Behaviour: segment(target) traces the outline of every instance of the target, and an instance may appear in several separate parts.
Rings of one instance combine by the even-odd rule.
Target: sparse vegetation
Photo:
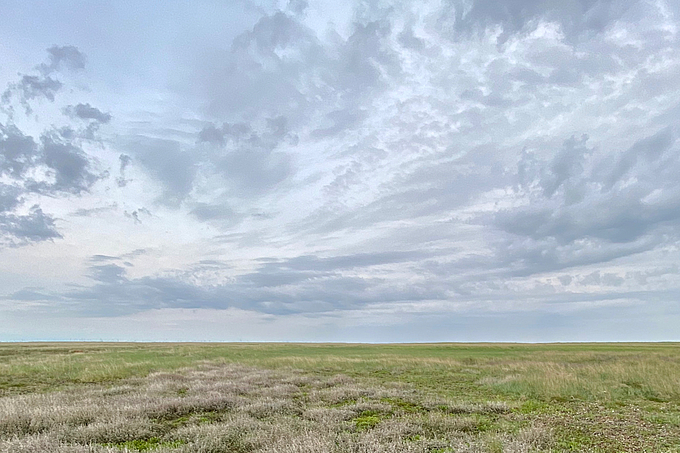
[[[1,344],[0,353],[0,452],[270,452],[592,452],[680,452],[680,351],[677,344],[592,345],[308,345],[274,344]]]

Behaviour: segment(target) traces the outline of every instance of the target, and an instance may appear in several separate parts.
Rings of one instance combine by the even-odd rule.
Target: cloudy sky
[[[0,5],[0,340],[568,341],[575,340],[680,340],[680,2],[669,0],[462,0],[378,2],[209,0],[113,2],[4,0]]]

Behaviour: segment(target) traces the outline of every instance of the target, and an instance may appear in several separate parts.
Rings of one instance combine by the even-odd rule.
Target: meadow
[[[585,344],[402,344],[398,345],[202,343],[0,343],[0,453],[19,452],[273,452],[570,452],[680,452],[680,343]]]

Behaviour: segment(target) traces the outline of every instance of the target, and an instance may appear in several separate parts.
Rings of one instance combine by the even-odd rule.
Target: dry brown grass
[[[282,453],[323,452],[333,453],[404,452],[527,452],[550,451],[552,440],[550,429],[530,426],[519,431],[502,429],[502,418],[513,416],[505,403],[466,403],[436,400],[408,386],[398,385],[391,387],[361,384],[346,376],[316,377],[291,369],[273,371],[235,365],[205,365],[199,367],[120,381],[114,386],[80,386],[53,393],[0,397],[0,453],[67,452],[71,453],[94,452],[148,451],[189,453],[256,452]]]

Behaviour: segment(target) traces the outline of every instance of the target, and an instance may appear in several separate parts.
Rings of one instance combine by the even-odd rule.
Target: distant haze
[[[680,340],[680,2],[670,0],[496,0],[387,2],[242,1],[32,2],[5,0],[0,5],[0,340],[153,340],[468,341]]]

